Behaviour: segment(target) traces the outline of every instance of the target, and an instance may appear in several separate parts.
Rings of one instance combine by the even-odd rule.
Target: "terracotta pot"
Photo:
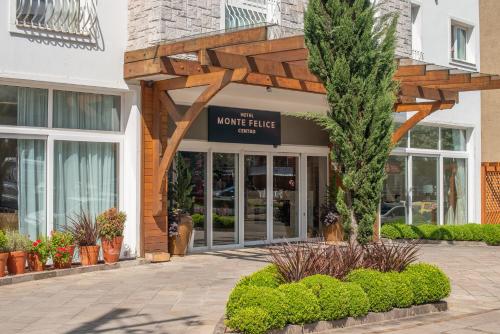
[[[182,215],[180,218],[180,222],[178,228],[179,235],[173,237],[169,237],[169,242],[168,247],[170,255],[179,255],[184,256],[187,252],[191,234],[193,229],[193,221],[191,216],[187,215]]]
[[[1,277],[5,276],[6,272],[6,266],[9,255],[9,253],[0,253],[0,277]]]
[[[343,241],[343,229],[341,223],[337,223],[332,225],[327,226],[323,226],[323,234],[325,241],[330,242],[336,242]]]
[[[25,270],[26,262],[26,252],[22,251],[13,251],[15,252],[10,252],[9,255],[7,262],[7,266],[9,273],[13,275],[24,274]]]
[[[81,264],[84,266],[92,265],[96,265],[98,262],[100,245],[96,245],[94,246],[80,246],[80,256]]]
[[[123,236],[119,236],[112,239],[113,240],[102,239],[102,245],[104,262],[107,264],[110,264],[118,262],[120,257],[121,249],[123,241]]]
[[[66,269],[71,268],[72,263],[74,254],[74,251],[75,247],[73,246],[71,246],[70,255],[69,259],[65,262],[58,261],[54,261],[54,268],[57,269]]]
[[[45,263],[42,263],[38,254],[38,253],[37,253],[32,252],[28,253],[28,267],[30,270],[31,271],[37,272],[44,271],[45,269]]]

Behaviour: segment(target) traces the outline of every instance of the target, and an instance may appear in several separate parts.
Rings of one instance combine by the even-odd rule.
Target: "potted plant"
[[[336,206],[336,198],[337,194],[336,187],[336,179],[333,177],[328,188],[324,204],[322,204],[321,209],[321,222],[323,227],[322,231],[324,239],[328,242],[341,241],[343,240],[343,228],[341,222],[341,217]]]
[[[69,218],[71,224],[67,229],[72,233],[79,248],[81,264],[85,266],[91,265],[95,265],[98,263],[99,251],[100,247],[97,243],[98,239],[98,230],[94,219],[91,218],[89,213],[82,212]]]
[[[28,254],[28,266],[30,270],[36,272],[45,270],[45,266],[47,261],[50,256],[50,240],[45,237],[41,237],[33,242],[31,248],[30,252]]]
[[[194,201],[192,194],[193,189],[192,178],[190,171],[181,155],[177,153],[175,168],[175,175],[169,187],[170,191],[170,197],[172,201],[172,206],[169,211],[169,241],[168,245],[170,254],[175,255],[184,255],[186,254],[193,227],[193,221],[190,214]]]
[[[7,248],[7,238],[5,234],[1,229],[0,232],[0,277],[6,276],[5,275],[5,273],[7,261],[9,254]]]
[[[7,261],[7,266],[9,273],[14,275],[21,274],[25,273],[26,259],[27,251],[29,251],[31,243],[28,237],[19,233],[18,231],[10,230],[6,232],[7,242],[7,250],[9,251],[9,255]]]
[[[103,252],[104,262],[107,264],[115,263],[119,261],[123,239],[123,234],[126,218],[126,214],[117,210],[116,208],[111,208],[97,216],[96,220],[97,224],[97,227],[101,241]]]
[[[67,231],[53,231],[51,235],[50,244],[50,250],[53,261],[55,269],[64,269],[71,268],[72,261],[74,253],[74,248],[75,248],[73,235]]]

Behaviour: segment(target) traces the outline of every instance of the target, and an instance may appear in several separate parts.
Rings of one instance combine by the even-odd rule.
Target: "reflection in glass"
[[[307,237],[317,237],[321,235],[322,231],[320,221],[320,209],[325,200],[327,187],[327,157],[309,156],[307,158]]]
[[[453,225],[466,224],[468,220],[467,217],[467,176],[466,159],[445,158],[443,159],[444,191],[444,224]]]
[[[28,126],[41,127],[47,127],[48,93],[48,89],[41,89],[20,87],[0,85],[0,125],[7,125]]]
[[[226,153],[213,153],[213,226],[213,245],[225,245],[238,243],[237,217],[238,217],[237,207],[238,181],[238,154]]]
[[[387,163],[386,168],[387,177],[384,183],[381,207],[381,224],[394,222],[405,223],[406,221],[406,206],[407,202],[406,193],[406,168],[407,158],[403,156],[390,156]]]
[[[412,192],[412,223],[416,225],[424,223],[429,224],[437,224],[438,218],[438,203],[437,199],[438,189],[438,159],[434,157],[422,157],[414,156],[412,170],[413,177]]]
[[[194,226],[193,231],[193,247],[203,247],[207,246],[207,235],[206,212],[206,179],[207,155],[203,152],[191,152],[184,151],[176,153],[181,155],[191,172],[191,181],[194,186],[192,191],[192,195],[194,199],[193,207],[190,213],[192,217]],[[172,167],[169,171],[169,180],[172,180]],[[172,195],[167,198],[171,199]],[[169,205],[173,205],[171,202]]]
[[[408,133],[406,133],[397,143],[396,145],[397,147],[406,148],[408,147]],[[399,122],[394,122],[394,131],[395,131],[403,124]]]
[[[244,161],[244,241],[263,241],[267,240],[267,197],[266,193],[267,189],[266,184],[267,183],[266,156],[252,155],[246,155]]]
[[[290,238],[294,238],[299,236],[298,209],[299,197],[297,179],[297,157],[291,156],[273,156],[273,239]]]
[[[441,128],[441,140],[442,150],[461,151],[466,151],[466,134],[465,130],[461,129]]]
[[[33,239],[46,234],[46,210],[45,155],[45,141],[33,139],[12,139],[0,138],[0,230],[17,230]]]
[[[439,137],[439,127],[433,127],[421,125],[416,125],[410,132],[410,147],[414,148],[429,149],[438,149]]]

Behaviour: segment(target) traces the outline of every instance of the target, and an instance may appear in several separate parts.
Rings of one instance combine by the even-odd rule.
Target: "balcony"
[[[96,0],[16,0],[15,24],[18,29],[26,30],[27,29],[39,31],[44,31],[52,33],[58,33],[76,35],[84,37],[90,37],[94,31],[97,20]]]
[[[281,10],[280,7],[281,1],[277,0],[224,0],[224,23],[225,29],[230,29],[260,25],[276,25],[280,23]]]

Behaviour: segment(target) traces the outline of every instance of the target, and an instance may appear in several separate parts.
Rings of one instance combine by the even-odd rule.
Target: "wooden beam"
[[[159,57],[179,54],[196,52],[202,49],[214,48],[259,41],[263,41],[267,39],[267,27],[257,27],[248,29],[229,32],[223,32],[219,34],[195,38],[164,44],[139,50],[129,51],[125,53],[125,63],[140,61]]]
[[[203,91],[189,108],[184,115],[175,122],[176,127],[166,147],[163,152],[161,160],[157,166],[158,172],[154,174],[156,181],[154,185],[154,199],[158,202],[153,206],[155,215],[161,215],[161,211],[164,206],[161,202],[163,191],[166,186],[164,179],[177,151],[179,145],[189,128],[209,101],[221,90],[229,84],[233,80],[241,80],[244,70],[239,69],[238,72],[231,70],[220,72],[205,74],[206,78],[207,88]],[[174,114],[175,103],[168,101],[169,95],[166,100],[164,99],[164,106],[169,109],[169,114]],[[162,86],[158,85],[156,89],[159,91],[165,89],[165,85]],[[185,82],[190,82],[189,76]],[[194,81],[203,81],[198,78]]]
[[[407,83],[413,82],[441,80],[448,80],[450,76],[449,71],[450,70],[437,70],[435,71],[428,71],[423,75],[401,75],[401,72],[397,71],[394,77],[397,80]],[[398,68],[402,71],[403,67]]]
[[[426,84],[425,87],[433,88],[435,89],[450,90],[463,91],[461,92],[470,91],[484,90],[495,89],[500,89],[500,80],[491,80],[491,76],[484,76],[472,78],[469,83],[453,83],[431,84]]]
[[[453,91],[449,91],[437,89],[408,84],[400,84],[400,90],[399,95],[415,98],[419,98],[431,100],[442,101],[448,101],[452,100],[458,102],[459,97],[457,92]]]
[[[182,116],[178,111],[177,107],[175,103],[167,91],[160,91],[159,94],[160,101],[167,113],[175,123],[180,121],[182,120]]]
[[[305,41],[303,36],[294,36],[285,38],[255,42],[245,43],[229,46],[216,48],[216,50],[221,52],[241,55],[246,56],[255,55],[266,54],[274,52],[287,51],[299,49],[306,49]]]
[[[441,109],[443,104],[447,104],[449,107],[450,101],[446,102],[436,102],[428,104],[409,119],[398,128],[394,133],[392,137],[392,142],[394,145],[398,143],[401,138],[412,128],[419,122],[434,112]]]
[[[302,49],[297,49],[284,51],[274,52],[263,54],[254,55],[255,58],[259,58],[273,60],[279,62],[290,62],[307,61],[308,57],[308,50],[304,48]]]
[[[400,112],[411,112],[427,110],[429,106],[433,106],[436,102],[420,102],[418,103],[399,103],[395,104],[394,111],[399,113]],[[445,101],[439,104],[439,110],[441,110],[450,109],[454,107],[455,103],[454,101]]]
[[[165,91],[195,87],[204,86],[211,84],[219,78],[223,73],[227,73],[227,70],[223,71],[220,71],[203,74],[199,74],[162,80],[155,82],[159,89]],[[244,80],[248,73],[247,68],[238,68],[230,72],[232,76],[231,81],[235,82]]]

